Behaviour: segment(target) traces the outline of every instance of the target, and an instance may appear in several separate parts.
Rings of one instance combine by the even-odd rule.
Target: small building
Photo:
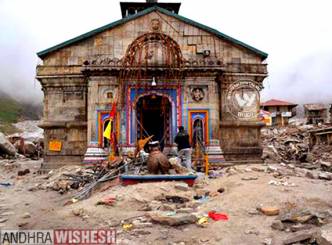
[[[125,155],[135,151],[138,140],[153,135],[153,140],[160,141],[165,152],[169,151],[173,145],[178,126],[182,125],[187,129],[191,139],[196,126],[200,125],[204,145],[209,149],[217,144],[222,150],[226,160],[249,159],[260,159],[262,148],[260,138],[260,130],[263,125],[257,118],[260,102],[260,93],[263,81],[267,75],[266,53],[209,27],[179,15],[180,3],[160,3],[156,1],[121,3],[122,19],[96,29],[42,51],[37,54],[42,61],[37,67],[37,78],[41,83],[44,94],[44,113],[41,125],[44,129],[45,141],[45,165],[51,165],[81,162],[89,144],[106,150],[110,145],[104,133],[111,123],[112,143],[121,155]],[[116,112],[112,113],[114,106]]]
[[[328,109],[326,105],[322,104],[318,103],[320,104],[305,104],[304,107],[304,112],[307,123],[308,124],[314,124],[323,123],[327,123],[328,117]]]
[[[312,130],[309,133],[309,145],[311,149],[314,145],[324,144],[327,145],[332,145],[332,127],[328,127],[324,128]]]
[[[288,119],[296,115],[296,111],[295,109],[297,106],[297,104],[280,100],[272,99],[260,104],[261,105],[261,109],[267,111],[271,113],[272,121],[272,126],[284,126],[288,125]]]

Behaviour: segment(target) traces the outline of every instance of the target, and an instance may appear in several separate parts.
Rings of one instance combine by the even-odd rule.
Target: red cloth
[[[227,214],[219,213],[214,212],[216,211],[210,211],[208,214],[208,216],[212,219],[216,221],[222,220],[226,220],[224,221],[228,220],[228,218]]]
[[[116,113],[116,102],[113,102],[111,111],[110,112],[110,120],[111,120],[115,117]]]

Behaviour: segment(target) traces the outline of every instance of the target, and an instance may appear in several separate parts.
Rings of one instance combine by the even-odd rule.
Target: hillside
[[[23,120],[38,120],[40,117],[42,112],[41,105],[35,105],[31,103],[25,102],[20,102],[16,100],[0,90],[0,132],[3,132],[7,134],[13,133],[18,130],[11,124]]]

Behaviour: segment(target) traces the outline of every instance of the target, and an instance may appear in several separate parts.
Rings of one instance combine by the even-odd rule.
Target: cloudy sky
[[[264,83],[265,88],[262,94],[262,101],[273,97],[299,103],[324,101],[332,103],[332,77],[329,73],[332,69],[332,0],[326,0],[203,0],[180,0],[182,4],[179,14],[219,30],[224,33],[255,47],[269,54],[268,63],[269,76]],[[0,89],[4,89],[13,95],[21,99],[31,99],[37,102],[42,101],[42,93],[38,82],[34,79],[36,66],[39,62],[36,53],[61,42],[121,18],[119,0],[0,0]]]

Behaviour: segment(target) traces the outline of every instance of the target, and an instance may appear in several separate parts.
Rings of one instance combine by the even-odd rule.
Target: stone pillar
[[[260,130],[263,125],[258,119],[259,108],[260,102],[259,93],[261,89],[261,82],[253,77],[245,74],[238,75],[228,74],[224,74],[221,78],[221,122],[220,126],[221,134],[221,143],[224,154],[226,160],[260,160],[262,149],[260,141]]]

